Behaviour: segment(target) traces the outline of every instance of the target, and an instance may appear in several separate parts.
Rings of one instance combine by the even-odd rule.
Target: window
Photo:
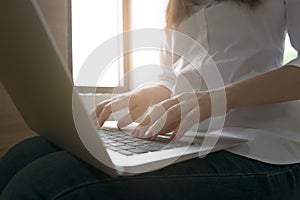
[[[71,2],[72,46],[72,72],[75,85],[82,89],[88,90],[89,87],[91,92],[95,86],[101,88],[99,92],[109,92],[115,87],[124,87],[125,89],[126,80],[120,82],[126,69],[124,58],[120,58],[112,63],[96,85],[88,79],[81,79],[77,80],[80,70],[88,56],[99,46],[104,42],[112,37],[122,33],[127,27],[126,21],[124,19],[124,5],[128,0],[123,1],[119,0],[100,1],[98,0],[74,0]],[[121,43],[115,46],[116,51],[120,51],[122,47],[123,49],[125,44]],[[88,73],[93,73],[92,71]]]
[[[80,82],[76,81],[77,77],[84,62],[89,54],[103,42],[112,37],[117,35],[130,28],[131,30],[143,28],[165,28],[164,20],[165,10],[168,0],[153,0],[149,1],[133,0],[112,0],[108,1],[90,0],[80,1],[82,0],[73,0],[71,4],[72,22],[72,65],[73,79],[77,87],[78,87],[83,91],[93,91],[95,84],[87,79]],[[159,64],[159,51],[145,50],[140,50],[117,60],[110,67],[103,77],[96,86],[100,88],[98,91],[103,92],[110,92],[116,87],[124,87],[127,91],[129,86],[134,82],[134,79],[138,79],[138,77],[131,77],[131,83],[126,79],[122,81],[124,73],[128,72],[129,68],[133,68],[144,65],[151,64]],[[130,41],[124,41],[124,44],[121,44],[115,49],[126,48],[126,44]],[[154,74],[152,77],[156,77]]]
[[[151,0],[147,1],[135,0],[131,0],[131,26],[132,30],[150,28],[160,29],[164,29],[165,25],[165,14],[168,0]],[[158,81],[158,76],[160,73],[160,50],[148,49],[140,49],[131,53],[131,67],[133,70],[131,82],[131,87],[134,88],[138,87],[141,85],[149,83]],[[134,38],[132,38],[132,42],[134,42]],[[142,74],[148,74],[146,76]]]
[[[155,0],[147,1],[135,0],[131,0],[131,27],[133,30],[137,29],[150,28],[154,28],[163,29],[165,26],[165,12],[168,0]],[[151,50],[141,50],[137,52],[133,52],[132,57],[132,68],[144,65],[153,64],[159,64],[159,51]]]
[[[292,46],[290,42],[290,39],[288,35],[287,35],[285,43],[285,50],[284,54],[283,63],[285,64],[294,59],[297,57],[297,52]]]

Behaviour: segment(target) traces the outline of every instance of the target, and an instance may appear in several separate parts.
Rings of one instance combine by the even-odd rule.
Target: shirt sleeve
[[[285,65],[291,65],[295,66],[300,67],[300,59],[299,55],[300,47],[300,11],[299,13],[300,7],[300,1],[298,0],[285,0],[286,19],[287,25],[287,30],[293,47],[298,53],[298,54],[297,58],[291,61],[287,64]]]
[[[161,68],[161,72],[159,76],[159,80],[158,84],[161,85],[162,85],[172,91],[176,81],[176,76],[173,69],[174,58],[173,58],[171,42],[171,37],[169,34],[168,36],[166,32],[165,33],[163,40],[161,44],[160,61]]]

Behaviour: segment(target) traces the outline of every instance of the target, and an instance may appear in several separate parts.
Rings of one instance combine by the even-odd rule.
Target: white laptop
[[[122,132],[118,130],[98,130],[91,121],[89,115],[75,90],[69,73],[63,63],[56,46],[35,0],[11,0],[0,2],[0,22],[1,26],[0,39],[0,76],[1,80],[18,109],[29,126],[37,133],[46,138],[58,146],[68,151],[80,159],[108,174],[115,177],[121,175],[132,175],[152,171],[185,160],[205,155],[209,152],[226,148],[246,142],[247,140],[230,136],[234,129],[224,129],[220,138],[216,140],[219,134],[215,133],[205,134],[197,133],[197,144],[188,145],[189,137],[195,136],[195,132],[189,132],[182,142],[168,143],[168,137],[160,137],[155,141],[149,141],[131,136],[129,131]],[[217,141],[216,145],[213,146],[202,144],[202,140],[205,138]],[[71,108],[76,105],[76,109]],[[77,121],[77,127],[74,122]]]

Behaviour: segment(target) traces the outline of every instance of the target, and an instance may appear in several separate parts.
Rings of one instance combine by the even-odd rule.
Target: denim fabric
[[[169,166],[160,170],[131,177],[122,177],[114,179],[84,163],[65,151],[59,150],[41,137],[37,137],[23,141],[10,150],[0,163],[0,184],[1,200],[38,200],[57,199],[63,200],[75,199],[77,200],[100,199],[202,199],[206,200],[221,199],[238,200],[242,199],[269,200],[269,199],[288,200],[300,199],[300,167],[298,164],[281,166],[268,164],[246,158],[224,151],[215,152],[201,159],[197,158],[187,161]]]

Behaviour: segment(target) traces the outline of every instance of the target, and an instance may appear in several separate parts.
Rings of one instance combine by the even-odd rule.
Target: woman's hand
[[[143,115],[146,111],[150,105],[154,104],[166,99],[170,97],[170,92],[167,88],[157,85],[152,86],[148,86],[134,92],[129,93],[118,96],[100,103],[97,105],[92,113],[92,117],[96,124],[97,124],[100,128],[112,113],[119,111],[128,107],[129,113],[121,118],[118,122],[118,127],[121,128],[125,127],[133,122]]]
[[[96,122],[97,126],[101,127],[104,123],[109,118],[112,113],[119,111],[125,108],[129,108],[129,113],[121,118],[118,122],[118,127],[122,128],[128,125],[137,119],[145,113],[148,108],[150,104],[150,101],[148,96],[144,94],[143,90],[140,90],[134,93],[124,94],[116,97],[105,101],[100,103],[97,105],[92,113],[92,117],[95,122]]]
[[[211,97],[209,92],[191,92],[189,93],[185,93],[168,100],[166,100],[154,106],[152,110],[146,115],[142,121],[136,128],[132,133],[134,136],[141,137],[145,136],[149,138],[154,138],[158,135],[168,133],[174,131],[170,139],[175,141],[179,139],[194,125],[198,123],[203,121],[211,116]],[[216,92],[214,97],[218,98],[218,95]]]

